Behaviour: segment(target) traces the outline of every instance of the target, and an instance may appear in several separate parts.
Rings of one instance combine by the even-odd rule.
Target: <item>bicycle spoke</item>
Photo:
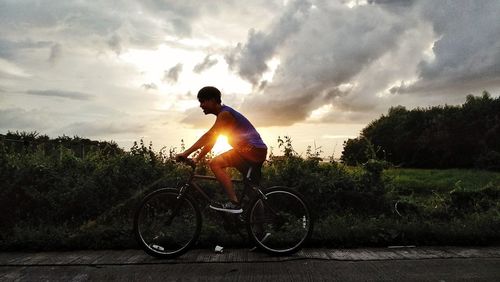
[[[248,228],[253,238],[260,247],[269,252],[277,254],[285,254],[292,253],[298,250],[309,236],[312,231],[312,224],[308,207],[299,194],[289,189],[275,189],[271,191],[266,191],[266,200],[260,199],[254,202],[249,213]]]
[[[167,189],[169,190],[156,192],[146,197],[141,207],[136,214],[135,223],[135,231],[140,243],[147,252],[153,255],[161,257],[172,257],[183,253],[195,241],[198,236],[201,222],[199,212],[191,200],[184,198],[177,199],[178,194],[175,190]]]

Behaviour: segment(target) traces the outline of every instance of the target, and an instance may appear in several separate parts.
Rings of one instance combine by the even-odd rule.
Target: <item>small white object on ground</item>
[[[218,245],[215,247],[215,253],[223,253],[223,247]]]

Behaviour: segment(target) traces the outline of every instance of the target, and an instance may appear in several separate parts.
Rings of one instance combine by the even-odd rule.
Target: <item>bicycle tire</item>
[[[189,250],[197,240],[201,230],[202,220],[200,211],[198,206],[193,198],[185,194],[178,200],[179,190],[171,188],[162,188],[147,195],[142,201],[135,212],[134,219],[134,230],[135,236],[142,249],[147,253],[152,256],[160,258],[174,258],[183,254]]]
[[[268,198],[264,200],[258,197],[252,201],[246,215],[246,221],[247,231],[249,236],[258,248],[272,255],[287,255],[295,253],[301,249],[303,245],[311,236],[313,229],[313,221],[309,206],[302,195],[296,191],[286,187],[271,187],[262,192]]]

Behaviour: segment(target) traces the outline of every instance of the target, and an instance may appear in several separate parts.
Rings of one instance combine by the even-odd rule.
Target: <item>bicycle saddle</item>
[[[247,171],[246,175],[245,177],[248,182],[259,185],[261,178],[261,172],[262,164],[257,164],[259,165],[251,165]]]

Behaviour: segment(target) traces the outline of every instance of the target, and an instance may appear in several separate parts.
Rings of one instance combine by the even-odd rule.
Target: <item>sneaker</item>
[[[231,213],[236,214],[242,213],[243,211],[243,209],[238,205],[231,202],[226,202],[228,203],[220,204],[220,206],[216,206],[215,204],[210,204],[210,206],[209,207],[215,210]]]
[[[263,243],[268,240],[271,235],[271,233],[267,232],[263,237],[261,241],[261,243]],[[258,248],[259,247],[255,246],[251,248],[250,251],[253,252],[257,250]]]

